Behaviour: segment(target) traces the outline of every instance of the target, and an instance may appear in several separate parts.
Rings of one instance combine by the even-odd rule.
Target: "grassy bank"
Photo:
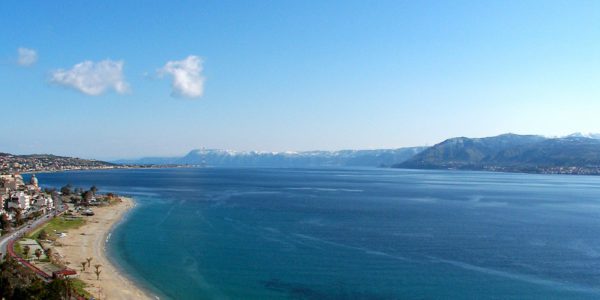
[[[71,279],[71,286],[76,293],[86,298],[86,299],[90,299],[92,296],[86,289],[85,291],[86,283],[81,280],[82,279],[74,278],[76,279]]]
[[[77,228],[85,224],[85,220],[81,217],[73,218],[66,218],[62,216],[60,217],[55,217],[49,222],[43,226],[31,232],[27,235],[29,238],[38,239],[39,233],[43,230],[52,236],[55,233],[67,231],[67,230]]]

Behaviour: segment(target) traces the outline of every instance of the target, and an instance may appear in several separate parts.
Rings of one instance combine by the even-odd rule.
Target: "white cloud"
[[[203,96],[205,79],[201,74],[203,69],[202,66],[203,60],[197,56],[191,55],[184,59],[179,61],[170,61],[162,68],[158,70],[158,75],[163,76],[166,74],[171,75],[173,79],[172,83],[173,91],[172,95],[177,96],[181,96],[191,98]]]
[[[22,66],[30,66],[32,65],[37,61],[38,57],[37,53],[34,49],[30,49],[22,47],[18,48],[18,64]]]
[[[101,94],[108,90],[112,89],[121,95],[129,91],[129,84],[124,80],[123,69],[124,61],[113,61],[107,59],[99,62],[87,61],[82,62],[75,65],[69,70],[60,69],[52,72],[51,77],[51,81],[58,84],[72,88],[88,95],[96,96]]]

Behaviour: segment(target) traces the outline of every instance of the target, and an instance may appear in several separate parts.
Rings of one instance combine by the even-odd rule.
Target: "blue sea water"
[[[600,299],[600,177],[513,174],[474,172],[377,169],[250,169],[199,168],[187,169],[81,171],[37,175],[42,185],[59,187],[68,183],[85,187],[96,185],[102,190],[134,196],[138,205],[114,231],[108,244],[109,254],[125,273],[162,299],[565,299]]]

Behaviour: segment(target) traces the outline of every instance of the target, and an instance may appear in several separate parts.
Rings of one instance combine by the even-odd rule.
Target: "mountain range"
[[[119,164],[152,165],[190,165],[220,167],[387,167],[417,169],[449,169],[539,173],[584,174],[600,174],[600,134],[586,134],[576,133],[562,137],[546,137],[539,135],[521,135],[509,133],[491,137],[479,138],[458,137],[449,139],[430,147],[413,147],[393,149],[325,151],[281,152],[238,151],[214,149],[196,149],[181,157],[152,157],[130,160],[121,160],[112,162]]]
[[[132,167],[165,167],[183,165],[218,167],[384,167],[415,169],[449,169],[539,173],[582,174],[600,175],[600,134],[585,134],[577,133],[562,137],[546,137],[538,135],[521,135],[509,133],[491,137],[479,138],[458,137],[449,139],[430,147],[412,147],[392,149],[325,151],[283,152],[237,151],[214,149],[196,149],[183,156],[177,157],[150,157],[108,162],[50,155],[15,155],[0,152],[0,173],[19,172]]]
[[[424,169],[454,169],[541,173],[584,174],[600,174],[600,135],[591,135],[573,134],[565,137],[549,138],[537,135],[526,135],[504,134],[495,137],[479,138],[472,138],[460,137],[448,139],[421,152],[405,161],[392,166],[399,168]]]
[[[180,157],[149,157],[131,160],[119,160],[113,162],[120,164],[146,164],[159,165],[163,164],[184,165],[196,165],[218,167],[340,167],[344,166],[361,167],[388,167],[394,164],[405,161],[427,148],[425,147],[407,147],[409,148],[368,150],[315,151],[293,152],[270,152],[248,151],[237,151],[214,149],[198,149],[190,151],[187,155]]]

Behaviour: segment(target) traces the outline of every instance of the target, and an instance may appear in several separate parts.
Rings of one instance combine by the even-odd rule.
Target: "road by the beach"
[[[13,239],[20,237],[24,235],[33,228],[40,226],[46,222],[51,221],[54,212],[49,212],[51,213],[46,214],[30,223],[28,223],[11,232],[11,233],[0,238],[0,251],[2,254],[2,260],[7,251],[7,246],[9,242]]]

